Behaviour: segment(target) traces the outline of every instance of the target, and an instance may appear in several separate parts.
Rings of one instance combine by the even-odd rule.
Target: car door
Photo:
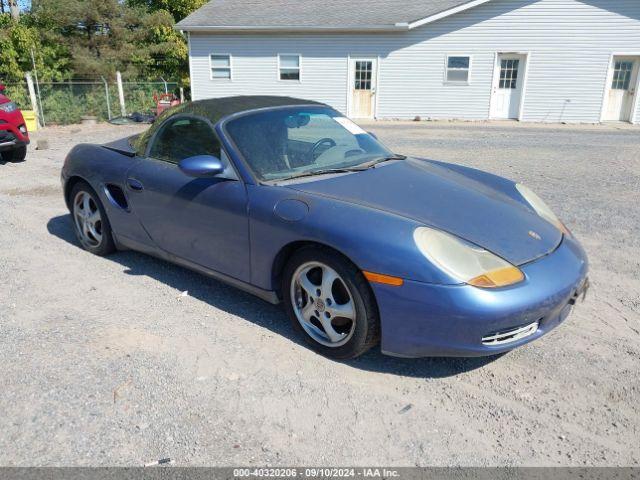
[[[204,119],[191,116],[179,116],[168,119],[150,140],[146,155],[128,171],[126,183],[131,204],[142,225],[159,248],[174,256],[244,281],[250,281],[250,265],[247,206],[247,192],[244,184],[237,175],[232,164],[221,148],[220,143],[210,123]],[[214,178],[192,178],[183,173],[177,165],[181,160],[195,155],[215,155],[227,164],[224,173]]]

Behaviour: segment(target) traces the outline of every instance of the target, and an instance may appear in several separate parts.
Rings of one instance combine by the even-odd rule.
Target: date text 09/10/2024
[[[400,475],[399,470],[383,468],[337,468],[257,468],[253,469],[245,468],[233,470],[233,477],[238,478],[262,477],[281,478],[354,478],[358,477],[367,478],[398,478]]]

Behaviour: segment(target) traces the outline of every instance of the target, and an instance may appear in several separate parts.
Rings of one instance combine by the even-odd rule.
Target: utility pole
[[[35,83],[37,95],[37,99],[39,103],[39,107],[36,112],[36,116],[39,110],[40,115],[41,116],[37,117],[39,122],[42,127],[46,126],[44,118],[44,115],[42,107],[42,102],[41,98],[38,78],[36,65],[33,48],[30,50],[35,80]],[[27,82],[31,81],[30,80],[30,74],[27,78]]]
[[[17,1],[18,0],[7,0],[8,2],[12,20],[16,22],[19,21],[20,14],[19,7]]]
[[[121,111],[121,115],[122,117],[126,117],[126,111],[124,95],[122,80],[121,74],[118,70],[116,73],[117,88],[118,87],[119,100]]]
[[[39,106],[33,81],[30,73],[26,73],[25,75],[30,98],[32,106],[32,110],[33,110],[36,117],[36,121],[39,127],[45,126],[43,124]]]

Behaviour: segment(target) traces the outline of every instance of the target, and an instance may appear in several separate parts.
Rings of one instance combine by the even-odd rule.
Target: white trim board
[[[430,16],[412,22],[404,23],[396,23],[396,26],[400,28],[406,28],[410,30],[455,14],[476,7],[492,0],[473,0],[466,3]]]
[[[196,99],[197,97],[195,91],[194,85],[191,81],[194,77],[193,66],[192,61],[193,57],[192,55],[191,40],[191,36],[189,32],[186,32],[187,41],[188,45],[188,55],[189,71],[189,75],[191,91],[191,99]]]

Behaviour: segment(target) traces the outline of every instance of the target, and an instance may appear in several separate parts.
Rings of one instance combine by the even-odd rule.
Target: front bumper
[[[445,356],[487,356],[505,352],[537,339],[557,326],[566,319],[575,301],[588,287],[588,263],[584,250],[573,238],[565,238],[555,252],[521,267],[526,279],[516,286],[499,289],[482,289],[466,285],[438,285],[407,281],[400,287],[372,284],[380,312],[382,331],[382,352],[390,355],[406,357]],[[510,338],[511,332],[518,332]]]
[[[12,150],[29,144],[29,138],[25,127],[25,133],[20,131],[20,127],[24,127],[24,122],[22,125],[16,126],[10,123],[6,123],[0,122],[0,152],[5,151]]]

